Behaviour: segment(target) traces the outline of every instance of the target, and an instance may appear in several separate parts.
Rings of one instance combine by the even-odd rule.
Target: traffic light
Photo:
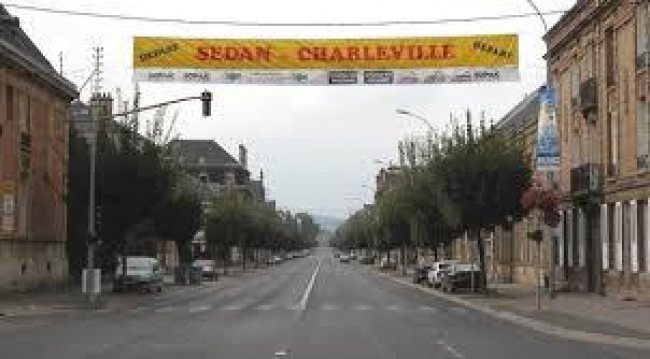
[[[95,209],[95,230],[97,234],[101,233],[102,223],[102,215],[101,206],[97,205]]]
[[[211,115],[211,108],[212,96],[211,92],[210,92],[206,90],[201,93],[202,111],[202,115],[205,117],[210,117]]]

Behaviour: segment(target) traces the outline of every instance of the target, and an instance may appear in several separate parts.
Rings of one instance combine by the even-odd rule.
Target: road
[[[372,273],[357,264],[342,264],[335,260],[327,249],[319,249],[310,257],[286,262],[263,273],[244,277],[238,285],[227,288],[198,290],[167,296],[146,306],[112,311],[87,311],[0,319],[0,355],[3,359],[34,358],[95,358],[100,359],[170,358],[252,359],[277,357],[315,359],[347,358],[404,359],[438,358],[443,359],[481,358],[574,359],[649,358],[650,353],[613,346],[602,346],[569,341],[531,331],[451,304]]]

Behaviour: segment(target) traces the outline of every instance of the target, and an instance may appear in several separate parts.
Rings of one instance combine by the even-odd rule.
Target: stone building
[[[68,145],[68,110],[71,100],[78,95],[75,86],[58,74],[21,28],[18,19],[11,16],[0,4],[0,247],[0,290],[23,290],[54,285],[66,281],[68,277],[66,253],[67,225],[66,210]]]
[[[650,195],[650,145],[648,97],[649,90],[648,57],[649,1],[611,0],[584,0],[579,2],[545,35],[550,49],[547,55],[558,97],[557,111],[562,152],[561,161],[560,186],[564,199],[557,257],[558,274],[572,290],[628,295],[650,292],[650,212],[648,206]]]

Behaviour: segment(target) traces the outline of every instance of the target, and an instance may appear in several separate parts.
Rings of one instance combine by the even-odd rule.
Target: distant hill
[[[318,215],[312,215],[313,219],[320,225],[321,229],[333,232],[341,225],[346,221],[342,218],[328,216]]]

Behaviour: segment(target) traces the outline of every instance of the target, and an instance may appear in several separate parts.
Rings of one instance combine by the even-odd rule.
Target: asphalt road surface
[[[193,291],[163,297],[146,306],[112,311],[90,311],[0,319],[0,357],[4,359],[34,358],[161,359],[173,358],[250,359],[279,358],[330,359],[334,358],[413,359],[429,358],[452,359],[496,358],[501,359],[575,359],[650,358],[650,353],[613,346],[592,345],[544,335],[446,302],[379,276],[356,264],[342,264],[333,258],[329,249],[317,249],[314,255],[284,263],[258,275],[244,277],[237,286]]]

